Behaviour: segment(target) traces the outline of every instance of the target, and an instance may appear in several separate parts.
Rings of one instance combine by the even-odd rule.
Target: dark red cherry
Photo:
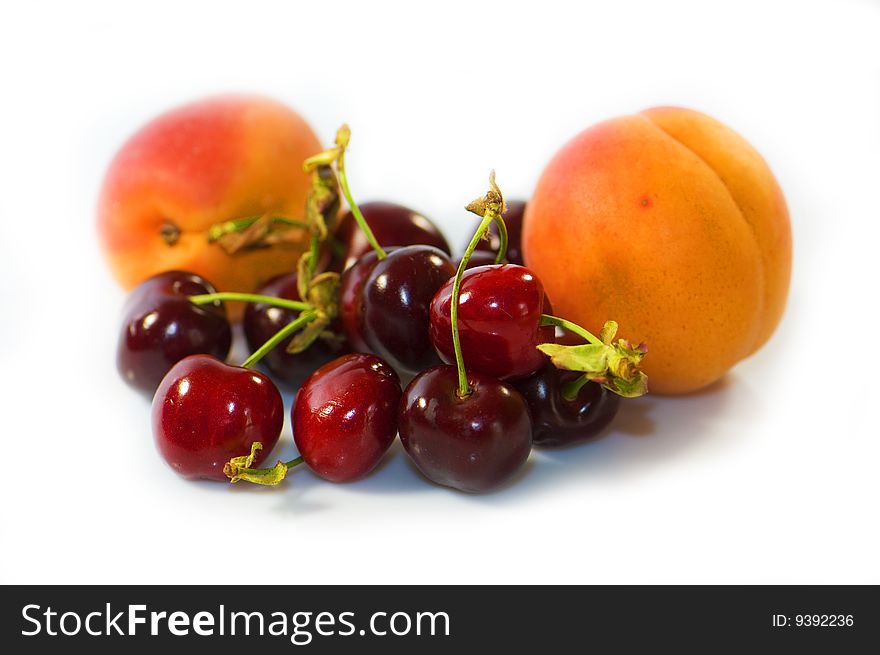
[[[417,245],[421,244],[433,246],[450,255],[451,251],[445,238],[437,226],[422,214],[396,203],[380,201],[374,201],[359,205],[360,210],[378,242],[382,247]],[[337,270],[343,270],[354,264],[356,260],[372,249],[350,210],[341,219],[335,236],[342,246],[343,253],[338,259]]]
[[[430,305],[435,294],[455,273],[455,267],[445,253],[431,246],[407,246],[390,251],[385,259],[376,263],[365,281],[362,294],[363,306],[363,336],[370,350],[387,361],[399,371],[414,374],[439,362],[428,333]]]
[[[619,409],[620,397],[594,382],[587,382],[571,402],[562,396],[562,388],[580,377],[580,373],[558,369],[550,362],[531,377],[511,383],[522,395],[528,405],[532,423],[533,441],[535,445],[551,447],[563,446],[592,438],[600,433],[612,420]]]
[[[483,492],[502,484],[513,476],[525,462],[531,449],[531,428],[526,404],[520,394],[510,386],[495,379],[475,372],[467,373],[472,393],[462,399],[458,394],[458,376],[455,366],[436,366],[417,375],[405,389],[400,405],[399,428],[401,441],[406,451],[423,474],[433,482],[468,492]]]
[[[284,412],[281,395],[269,378],[259,372],[225,364],[208,355],[193,355],[177,363],[164,378],[153,399],[152,410],[153,433],[159,451],[171,467],[182,476],[193,479],[199,478],[226,481],[222,468],[231,458],[250,454],[252,443],[259,441],[263,446],[252,466],[258,467],[277,443],[282,428]]]
[[[364,307],[363,294],[365,282],[372,272],[379,260],[375,252],[371,251],[362,256],[342,273],[340,283],[339,318],[343,331],[349,344],[354,351],[363,352],[368,352],[370,347],[365,340],[363,311]],[[385,252],[393,252],[392,248]]]
[[[117,346],[117,367],[122,378],[130,385],[152,395],[165,375],[175,363],[192,354],[209,354],[222,360],[228,355],[232,338],[230,325],[223,304],[218,302],[198,307],[187,300],[187,296],[213,293],[217,290],[200,276],[182,271],[169,271],[150,278],[134,289],[125,305],[123,322]]]
[[[399,378],[392,367],[374,355],[358,353],[345,355],[319,368],[306,381],[298,393],[292,411],[294,439],[301,456],[313,471],[321,477],[334,482],[350,481],[366,475],[377,465],[395,438],[397,431],[397,412],[401,394]]]
[[[317,368],[348,351],[344,336],[335,336],[328,334],[317,339],[305,350],[296,354],[287,353],[286,349],[293,337],[284,341],[267,353],[261,361],[274,377],[296,388]],[[253,352],[281,329],[297,318],[300,312],[261,303],[248,303],[244,314],[243,326],[249,348]],[[297,285],[297,273],[290,273],[275,277],[255,293],[297,301],[301,300]],[[332,325],[328,331],[338,333],[340,329],[338,325]]]
[[[525,267],[508,264],[481,267],[464,271],[459,300],[458,323],[463,358],[466,368],[505,380],[527,377],[542,367],[549,359],[536,348],[541,343],[554,342],[554,327],[540,327],[541,314],[545,312],[545,295],[543,286],[535,274]],[[437,293],[431,304],[430,325],[430,337],[440,356],[447,364],[455,360],[450,316],[453,281],[448,281]]]
[[[179,270],[172,270],[157,274],[143,281],[130,292],[123,310],[128,311],[134,306],[150,298],[169,295],[177,297],[184,297],[216,292],[215,286],[197,274]],[[205,308],[210,308],[223,313],[223,304],[218,301],[208,305],[201,305]]]
[[[509,263],[523,265],[522,246],[522,225],[526,202],[515,200],[507,202],[507,210],[503,215],[508,234],[508,245],[505,260]],[[489,229],[489,239],[480,241],[477,247],[477,252],[488,251],[494,254],[499,250],[500,242],[496,225],[492,223]]]

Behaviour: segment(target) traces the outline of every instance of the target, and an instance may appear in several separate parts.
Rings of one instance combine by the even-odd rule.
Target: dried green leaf
[[[609,345],[611,344],[618,330],[618,324],[612,320],[608,320],[604,325],[599,334],[599,338],[604,344]]]
[[[286,347],[286,352],[292,354],[297,354],[306,350],[326,329],[330,323],[329,319],[323,314],[308,324],[300,331],[295,333]]]
[[[540,351],[550,356],[552,363],[558,368],[582,372],[591,380],[624,397],[636,397],[647,393],[647,377],[639,368],[640,363],[646,352],[644,344],[634,348],[626,340],[621,340],[615,345],[603,343],[568,346],[559,344],[544,344],[537,346]],[[603,330],[605,336],[616,334],[616,324],[609,322]]]
[[[338,307],[340,288],[340,275],[335,272],[325,272],[318,275],[312,279],[306,292],[305,300],[314,307],[320,311],[332,321],[338,314]]]

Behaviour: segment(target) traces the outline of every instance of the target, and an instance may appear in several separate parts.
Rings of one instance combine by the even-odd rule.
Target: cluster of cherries
[[[357,205],[351,198],[343,165],[348,128],[341,129],[336,147],[306,162],[324,196],[332,164],[350,208],[329,238],[316,206],[332,220],[339,205],[330,197],[312,205],[313,246],[296,271],[273,279],[255,294],[219,293],[202,277],[181,271],[164,272],[139,285],[127,303],[117,362],[125,381],[153,395],[152,422],[158,449],[169,464],[184,477],[275,484],[300,462],[328,481],[342,482],[360,478],[375,468],[399,433],[405,451],[428,480],[464,491],[482,493],[511,479],[527,459],[533,445],[560,446],[596,436],[616,414],[621,396],[641,395],[646,389],[638,364],[646,349],[621,340],[613,344],[614,326],[610,321],[600,338],[552,314],[540,279],[522,263],[519,236],[525,203],[506,204],[492,177],[490,192],[467,207],[483,219],[458,264],[440,230],[424,216],[394,203],[378,202]],[[299,458],[267,468],[259,468],[279,440],[283,423],[283,399],[273,379],[298,389],[290,416]],[[241,366],[226,365],[232,335],[223,302],[248,301],[242,325],[252,354]],[[412,378],[403,391],[400,377]],[[254,370],[258,361],[267,374]]]

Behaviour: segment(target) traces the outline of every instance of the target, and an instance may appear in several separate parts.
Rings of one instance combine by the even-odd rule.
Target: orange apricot
[[[607,318],[619,322],[622,337],[648,344],[649,352],[642,363],[652,392],[674,394],[695,391],[721,378],[734,364],[753,353],[767,341],[780,321],[786,303],[791,267],[791,231],[785,199],[769,167],[753,147],[731,129],[704,114],[689,109],[664,107],[605,121],[578,134],[557,153],[543,171],[524,217],[523,246],[526,264],[539,275],[557,314],[598,332]]]
[[[293,270],[310,237],[305,230],[290,230],[289,240],[261,248],[243,249],[232,254],[208,238],[209,227],[233,219],[270,215],[302,220],[311,178],[302,171],[303,160],[323,150],[319,141],[305,121],[297,113],[279,102],[258,96],[221,96],[198,101],[165,113],[144,126],[123,145],[108,169],[98,203],[98,232],[109,266],[123,287],[129,289],[156,273],[177,268],[202,275],[222,291],[251,292],[274,276]]]

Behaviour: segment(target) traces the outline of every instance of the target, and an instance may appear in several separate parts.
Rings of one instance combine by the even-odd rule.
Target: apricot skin
[[[693,110],[665,107],[605,121],[580,133],[556,154],[542,173],[524,218],[523,241],[525,261],[540,277],[558,315],[574,320],[597,334],[606,319],[617,320],[622,338],[648,342],[649,352],[643,363],[652,392],[670,394],[689,393],[713,383],[735,364],[767,342],[782,317],[788,291],[791,263],[791,231],[785,200],[766,162],[743,138],[719,122]]]
[[[111,270],[124,288],[129,289],[156,273],[177,268],[202,275],[222,291],[252,291],[273,276],[293,270],[308,238],[303,232],[301,241],[228,255],[218,245],[208,243],[207,231],[211,225],[227,220],[269,213],[301,219],[311,179],[301,170],[304,159],[322,150],[316,135],[300,116],[281,103],[258,96],[219,96],[188,104],[157,117],[132,136],[116,155],[107,172],[98,203],[98,235]],[[180,230],[179,239],[170,246],[162,236],[162,227],[170,222]]]

